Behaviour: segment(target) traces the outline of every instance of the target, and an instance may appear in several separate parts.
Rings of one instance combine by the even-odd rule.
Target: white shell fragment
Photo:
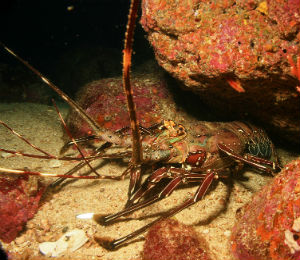
[[[300,232],[300,217],[296,218],[298,219],[295,219],[293,224],[292,229],[297,232]]]
[[[94,215],[94,213],[82,213],[84,214],[80,214],[76,216],[76,218],[81,219],[92,219]]]
[[[52,168],[57,168],[61,166],[61,161],[60,161],[56,159],[52,159],[51,161],[50,159],[49,166]]]
[[[88,240],[88,238],[83,230],[75,229],[73,230],[68,232],[63,235],[60,239],[55,242],[44,242],[39,244],[39,249],[41,253],[49,257],[57,257],[63,255],[67,250],[72,252],[75,251],[85,244]]]

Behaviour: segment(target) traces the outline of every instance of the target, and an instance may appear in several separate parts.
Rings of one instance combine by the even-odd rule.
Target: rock
[[[131,81],[133,89],[133,93],[139,124],[144,127],[149,127],[154,124],[169,119],[182,124],[187,128],[194,127],[192,123],[200,120],[211,121],[216,119],[210,110],[202,104],[198,97],[189,92],[174,88],[168,78],[163,75],[159,72],[133,74]],[[90,116],[98,123],[100,127],[114,131],[130,126],[127,106],[122,83],[122,77],[112,77],[91,82],[82,87],[76,95],[76,101],[85,111]],[[81,137],[92,133],[90,127],[81,118],[78,113],[71,109],[67,117],[66,122],[74,137]]]
[[[15,239],[19,233],[23,228],[28,220],[32,218],[36,212],[38,208],[41,197],[46,187],[40,183],[34,176],[33,178],[26,176],[16,177],[10,176],[5,177],[0,177],[0,238],[4,243],[9,243]]]
[[[300,259],[300,158],[287,164],[281,172],[267,185],[253,197],[252,201],[245,206],[240,214],[232,232],[231,241],[231,249],[236,259],[240,260],[244,259],[251,260],[271,260]]]
[[[207,260],[211,259],[209,255],[208,248],[205,239],[198,234],[192,227],[182,224],[177,221],[173,219],[167,219],[156,224],[151,227],[147,233],[143,251],[143,260],[158,260],[162,259],[175,260],[179,260],[183,259],[188,260]]]
[[[75,229],[73,230],[68,232],[63,235],[60,239],[55,242],[44,242],[39,244],[39,249],[41,253],[49,257],[57,257],[62,255],[68,250],[72,252],[76,251],[78,249],[85,244],[88,240],[88,238],[83,230]]]
[[[115,77],[113,78],[107,78],[92,82],[82,87],[80,91],[77,94],[76,100],[85,111],[89,115],[98,122],[99,126],[114,131],[119,130],[130,125],[128,111],[122,83],[122,77]],[[172,99],[166,86],[165,82],[151,74],[152,75],[141,75],[133,77],[132,84],[134,91],[134,99],[137,111],[138,120],[142,126],[147,127],[160,122],[164,119],[163,115],[167,115],[171,108]],[[82,120],[75,111],[71,110],[66,121],[68,126],[73,133],[75,137],[81,137],[91,131],[87,123]]]
[[[245,1],[205,1],[143,0],[141,24],[148,34],[148,39],[154,50],[158,63],[174,77],[182,83],[182,87],[190,89],[201,96],[201,99],[220,113],[231,118],[253,119],[266,127],[272,132],[291,142],[299,144],[300,125],[299,108],[300,97],[296,90],[298,82],[292,72],[289,58],[295,61],[300,52],[299,44],[300,36],[299,30],[300,26],[299,0],[279,1],[266,0],[262,1],[251,0]],[[244,91],[242,94],[234,90]]]

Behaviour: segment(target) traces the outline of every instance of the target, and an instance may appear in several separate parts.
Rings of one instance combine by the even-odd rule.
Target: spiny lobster
[[[215,122],[199,122],[194,124],[191,131],[187,131],[183,125],[177,124],[171,120],[166,120],[149,128],[145,128],[139,125],[137,120],[130,81],[130,71],[133,36],[139,1],[132,0],[129,15],[123,55],[123,84],[127,99],[130,120],[131,138],[127,134],[127,128],[116,132],[101,129],[94,120],[85,113],[81,107],[33,67],[7,47],[1,43],[3,47],[37,75],[49,86],[61,96],[93,129],[95,138],[100,138],[106,142],[102,149],[87,157],[83,156],[78,146],[78,150],[82,156],[82,165],[88,165],[96,175],[92,176],[74,176],[69,173],[62,175],[49,174],[24,170],[12,170],[5,168],[0,168],[1,172],[20,174],[70,178],[101,179],[111,179],[120,180],[130,173],[130,179],[128,191],[128,200],[123,211],[110,215],[93,214],[94,219],[102,225],[106,225],[118,218],[154,203],[168,196],[181,184],[200,183],[194,195],[182,204],[174,208],[155,220],[141,228],[121,238],[114,240],[96,237],[97,242],[106,249],[113,250],[123,245],[127,241],[146,231],[150,226],[159,221],[175,214],[202,199],[207,192],[213,180],[220,178],[227,178],[231,172],[239,171],[245,163],[266,173],[272,174],[280,170],[279,165],[274,147],[264,131],[248,123],[235,121],[227,123]],[[131,157],[128,168],[119,176],[102,176],[89,163],[96,158],[115,158],[118,157]],[[42,151],[45,155],[39,156],[19,153],[19,152],[1,149],[6,152],[39,158],[54,158],[62,160],[76,160],[75,158],[65,157],[58,158]],[[105,152],[114,146],[121,146],[126,148],[126,152],[114,154]],[[149,165],[155,170],[141,184],[141,177]],[[78,141],[73,138],[61,117],[66,130],[72,141],[77,146]],[[19,135],[3,122],[0,122],[3,126],[11,130],[14,134]],[[158,189],[159,191],[152,194],[151,192]]]

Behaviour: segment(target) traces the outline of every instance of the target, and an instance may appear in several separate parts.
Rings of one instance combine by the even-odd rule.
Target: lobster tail
[[[243,142],[246,144],[245,148],[245,152],[258,157],[266,159],[270,159],[274,153],[274,146],[270,139],[268,137],[265,131],[251,124],[246,122],[241,122],[235,121],[231,123],[231,127],[234,131],[239,137],[239,139],[244,141]]]
[[[268,138],[264,132],[264,131],[261,130],[252,137],[247,143],[247,149],[250,154],[255,156],[267,159],[271,158],[271,157],[273,153],[273,145],[269,138]]]

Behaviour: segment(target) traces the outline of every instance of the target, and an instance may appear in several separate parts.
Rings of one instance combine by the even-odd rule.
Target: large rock
[[[201,121],[211,121],[216,120],[215,116],[200,102],[198,97],[187,91],[182,91],[180,88],[174,89],[166,77],[159,72],[154,72],[148,73],[134,73],[131,78],[131,83],[133,90],[133,98],[135,103],[137,116],[140,125],[147,128],[155,124],[169,119],[181,124],[187,129],[194,130],[194,123]],[[128,110],[122,82],[122,77],[116,76],[117,77],[106,78],[91,82],[83,86],[76,95],[76,102],[83,108],[86,113],[96,121],[101,128],[115,131],[130,126]],[[67,117],[66,122],[74,137],[81,137],[92,133],[92,129],[89,126],[78,114],[75,110],[71,109]],[[196,110],[200,106],[202,110]]]
[[[236,118],[253,119],[286,140],[299,143],[300,124],[299,107],[299,94],[295,88],[299,83],[291,70],[290,60],[295,60],[300,52],[299,43],[300,36],[299,29],[300,25],[299,0],[277,1],[273,0],[263,1],[254,0],[242,1],[216,1],[184,0],[179,1],[169,0],[143,0],[141,24],[148,34],[148,39],[153,47],[157,60],[162,67],[181,82],[184,87],[189,88],[200,95],[204,101],[221,113]],[[243,87],[246,92],[240,93],[232,88]]]
[[[128,110],[121,77],[113,77],[92,82],[82,87],[78,93],[76,100],[89,116],[96,120],[100,127],[114,131],[130,126]],[[142,74],[133,76],[131,83],[134,90],[133,95],[138,119],[141,125],[145,127],[149,127],[171,117],[175,114],[175,105],[165,82],[159,76],[152,74]],[[67,119],[67,124],[75,137],[80,137],[91,132],[91,129],[85,121],[80,117],[76,111],[71,110]]]
[[[212,259],[211,252],[209,251],[207,243],[204,237],[200,236],[192,227],[180,223],[174,219],[167,219],[157,223],[150,228],[146,236],[145,241],[143,253],[143,260],[157,260],[162,259],[175,260],[179,260],[183,259],[188,260],[208,260]]]
[[[1,177],[0,180],[0,238],[4,243],[9,243],[15,239],[20,232],[24,227],[27,221],[32,218],[38,210],[39,202],[44,191],[45,191],[45,187],[39,182],[35,179],[27,176],[22,177]]]
[[[287,164],[279,174],[267,185],[260,191],[254,195],[252,201],[242,208],[238,215],[237,221],[232,232],[231,243],[231,248],[235,259],[242,260],[288,260],[300,260],[300,160],[298,159]]]

